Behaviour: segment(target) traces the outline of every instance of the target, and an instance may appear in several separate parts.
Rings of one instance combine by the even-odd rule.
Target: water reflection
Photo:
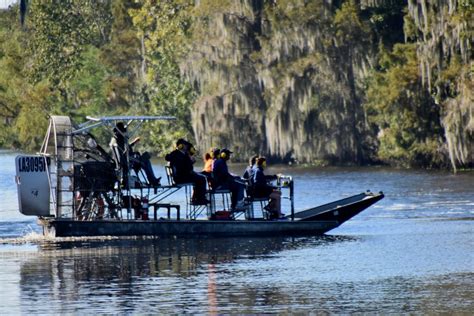
[[[74,261],[74,277],[79,280],[99,279],[103,280],[126,279],[136,276],[166,276],[170,275],[189,276],[199,272],[199,266],[205,264],[228,263],[240,258],[246,259],[271,257],[283,250],[304,247],[313,247],[322,246],[332,243],[354,241],[356,237],[336,236],[315,236],[317,237],[295,238],[288,237],[276,238],[233,238],[181,239],[173,238],[134,240],[125,240],[97,241],[93,240],[77,242],[78,241],[46,242],[39,244],[40,257],[33,259],[34,263],[25,263],[23,271],[27,272],[29,266],[46,266],[58,263],[60,267],[65,262]]]
[[[151,306],[160,306],[160,311],[174,312],[172,308],[178,308],[179,313],[189,311],[196,312],[217,313],[224,297],[220,294],[236,289],[228,298],[238,305],[254,303],[258,305],[277,300],[285,302],[289,296],[277,288],[254,289],[241,286],[252,279],[252,275],[245,275],[245,268],[238,271],[230,271],[231,267],[252,265],[252,261],[261,261],[276,257],[283,252],[308,247],[323,247],[336,243],[352,242],[356,238],[333,236],[303,238],[175,239],[129,240],[65,242],[46,242],[39,245],[38,255],[23,262],[20,271],[20,288],[23,312],[37,312],[51,308],[61,313],[76,312],[93,305],[96,310],[107,313],[118,309],[122,311],[150,308],[147,312],[157,312]],[[228,284],[227,279],[231,276],[240,278],[242,284]],[[139,305],[146,301],[148,307]]]
[[[431,313],[468,312],[474,307],[472,292],[474,273],[469,272],[469,252],[457,241],[459,251],[464,253],[467,261],[456,265],[436,256],[443,266],[451,263],[452,271],[439,275],[434,267],[418,270],[427,263],[434,248],[425,252],[413,246],[427,239],[425,234],[413,243],[404,243],[406,252],[415,251],[418,255],[403,257],[395,245],[406,240],[383,235],[350,237],[330,236],[295,238],[146,239],[140,240],[63,240],[59,242],[40,242],[38,250],[19,262],[19,291],[21,313],[49,314],[53,311],[60,314],[101,313],[172,314],[275,313],[394,313],[427,312]],[[431,239],[429,246],[446,244],[443,242]],[[410,265],[414,257],[420,257],[418,264]],[[452,257],[452,253],[446,252],[443,256]]]

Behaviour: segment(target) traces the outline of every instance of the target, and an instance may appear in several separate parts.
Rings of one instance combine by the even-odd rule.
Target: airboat
[[[286,216],[279,218],[271,218],[265,208],[267,200],[249,198],[247,207],[239,212],[231,212],[229,206],[230,192],[225,190],[207,190],[209,204],[194,206],[190,199],[192,183],[176,184],[173,180],[173,172],[170,167],[166,167],[166,183],[150,183],[143,171],[133,166],[132,152],[126,150],[125,167],[112,152],[99,145],[91,130],[101,128],[112,136],[119,121],[129,128],[125,138],[126,144],[145,122],[176,120],[170,116],[132,116],[88,117],[84,123],[77,125],[67,116],[50,116],[48,129],[40,151],[33,155],[20,155],[15,158],[19,211],[24,215],[37,217],[45,235],[58,237],[81,236],[272,236],[299,235],[321,235],[335,228],[383,198],[383,193],[365,192],[299,212],[294,210],[294,183],[291,176],[278,176],[275,184],[286,201]],[[183,197],[180,203],[173,202],[177,193]]]

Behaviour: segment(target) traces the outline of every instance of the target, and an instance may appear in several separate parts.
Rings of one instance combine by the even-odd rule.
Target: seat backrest
[[[112,154],[112,158],[114,161],[116,169],[120,169],[120,152],[118,148],[118,146],[114,145],[110,145],[111,152]]]
[[[165,169],[168,181],[168,184],[172,186],[175,186],[176,184],[173,177],[174,175],[174,171],[172,167],[170,166],[165,166]]]
[[[253,197],[254,193],[254,187],[251,182],[250,179],[243,179],[243,180],[245,183],[245,187],[246,195],[249,197]]]
[[[213,176],[212,172],[209,176],[206,176],[207,186],[209,189],[210,190],[212,191],[216,189],[216,184],[213,177]]]

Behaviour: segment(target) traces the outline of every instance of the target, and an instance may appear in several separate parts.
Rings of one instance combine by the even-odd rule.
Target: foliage
[[[122,1],[114,1],[111,6],[111,11],[114,17],[111,25],[110,38],[106,44],[101,47],[99,63],[103,66],[106,71],[103,89],[107,105],[107,109],[116,113],[125,113],[133,115],[143,114],[145,110],[145,104],[146,96],[143,92],[143,82],[144,76],[142,66],[144,57],[141,48],[140,39],[134,26],[129,11],[141,7],[133,1],[129,0]]]
[[[28,79],[27,72],[28,63],[30,56],[26,47],[26,41],[21,31],[15,29],[14,16],[6,14],[1,16],[0,33],[0,52],[0,118],[4,121],[4,126],[0,132],[0,146],[5,147],[16,147],[20,146],[26,150],[33,150],[38,148],[43,136],[38,130],[45,130],[47,125],[47,113],[53,112],[58,100],[57,101],[58,94],[52,91],[46,81],[35,84],[30,83]]]
[[[27,27],[31,32],[29,43],[33,59],[31,76],[36,82],[46,79],[50,81],[52,85],[56,85],[61,89],[66,89],[67,81],[82,67],[80,56],[86,45],[93,44],[99,46],[106,38],[108,33],[103,24],[110,23],[106,13],[100,14],[108,9],[107,1],[103,2],[89,1],[64,1],[60,4],[38,1],[33,1],[31,4],[29,20],[27,22]]]
[[[192,2],[184,0],[172,1],[162,1],[158,2],[149,0],[144,2],[141,8],[129,10],[134,24],[143,40],[146,51],[145,55],[147,67],[145,77],[146,91],[148,98],[147,110],[150,115],[170,115],[178,118],[170,129],[169,123],[155,123],[148,136],[154,151],[161,153],[168,151],[177,138],[183,137],[192,140],[193,136],[190,112],[194,97],[194,91],[181,77],[178,65],[179,61],[186,49],[186,41],[190,24],[190,17],[189,12],[192,7]]]
[[[423,89],[416,56],[416,48],[414,44],[396,44],[391,52],[386,50],[381,46],[379,62],[379,71],[374,71],[368,85],[366,106],[369,120],[378,134],[379,145],[378,158],[384,161],[408,166],[413,165],[424,166],[428,165],[439,166],[442,162],[444,157],[438,152],[442,141],[442,132],[439,115],[439,108],[433,101],[427,91]]]
[[[472,0],[458,1],[445,19],[437,17],[448,12],[442,3],[430,3],[426,17],[407,12],[413,2],[391,1],[360,2],[355,0],[329,1],[259,1],[125,0],[90,0],[42,1],[20,1],[29,5],[26,20],[20,26],[17,5],[0,12],[0,117],[3,127],[0,131],[0,147],[19,147],[29,150],[38,149],[46,126],[48,114],[71,115],[75,121],[81,121],[85,115],[174,115],[177,122],[154,123],[143,131],[148,149],[156,153],[166,152],[178,137],[193,139],[192,110],[198,96],[209,95],[221,98],[234,89],[253,89],[246,84],[262,84],[262,111],[275,114],[271,119],[290,113],[271,108],[281,91],[281,99],[296,99],[304,126],[321,133],[338,133],[353,145],[354,161],[359,161],[359,147],[369,147],[373,160],[404,165],[441,166],[445,164],[445,131],[464,124],[468,114],[461,120],[456,120],[458,104],[463,104],[462,113],[472,113],[472,44]],[[430,27],[446,21],[445,42],[440,41],[437,49],[426,49],[427,41],[439,39]],[[202,69],[209,71],[186,81],[183,75],[186,65],[202,63]],[[430,91],[423,84],[420,68],[429,70],[433,78]],[[265,80],[250,80],[249,70],[266,72]],[[298,99],[298,82],[307,89],[303,98]],[[214,29],[218,18],[222,19],[224,29]],[[333,113],[338,105],[345,113]],[[105,142],[107,135],[100,135],[99,140]],[[244,98],[226,97],[237,102]],[[429,25],[420,25],[425,17]],[[453,117],[451,127],[446,117]],[[222,132],[212,130],[209,135]],[[357,136],[351,140],[349,134]]]

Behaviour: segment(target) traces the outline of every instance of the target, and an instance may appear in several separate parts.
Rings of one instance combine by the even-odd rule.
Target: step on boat
[[[118,158],[99,145],[92,133],[93,129],[102,128],[112,135],[118,122],[123,122],[129,131],[124,135],[126,143],[147,121],[173,121],[175,117],[165,116],[135,116],[89,117],[80,125],[73,124],[69,116],[51,116],[48,129],[40,151],[35,155],[20,155],[16,157],[16,179],[20,212],[25,215],[37,217],[45,235],[58,237],[105,236],[272,236],[299,235],[321,235],[337,227],[384,197],[383,193],[364,192],[326,204],[294,213],[294,184],[291,176],[278,176],[276,186],[284,195],[287,216],[275,219],[264,209],[267,201],[248,199],[246,207],[238,212],[229,211],[229,191],[207,191],[210,203],[203,205],[193,205],[190,199],[192,184],[174,184],[171,168],[166,168],[168,184],[149,182],[143,170],[133,167],[133,158],[127,150],[126,165],[117,162]],[[171,197],[179,192],[184,196],[182,205],[171,202]]]

